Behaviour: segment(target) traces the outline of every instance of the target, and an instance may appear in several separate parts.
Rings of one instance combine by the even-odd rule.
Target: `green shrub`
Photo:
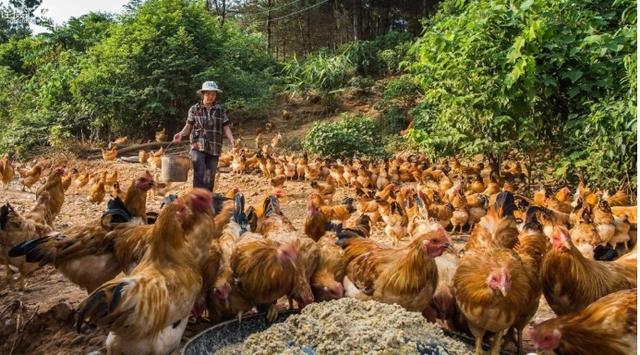
[[[424,34],[411,50],[417,60],[409,67],[424,95],[422,102],[414,111],[413,131],[408,136],[430,153],[440,155],[483,153],[494,161],[499,161],[510,151],[526,152],[549,148],[565,156],[563,160],[571,178],[575,176],[573,169],[582,166],[603,184],[614,184],[629,176],[636,176],[636,156],[635,146],[636,68],[636,2],[631,0],[618,0],[608,3],[592,0],[579,1],[565,0],[516,1],[496,0],[468,2],[445,0],[440,6],[437,14],[426,22]]]
[[[317,123],[307,132],[302,141],[302,146],[306,152],[318,155],[322,157],[348,157],[356,155],[383,156],[386,154],[382,141],[375,122],[371,118],[364,116],[357,116],[353,117],[345,116],[340,121],[331,123]]]

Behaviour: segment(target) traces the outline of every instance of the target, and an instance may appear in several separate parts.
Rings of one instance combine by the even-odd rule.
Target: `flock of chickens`
[[[536,349],[571,354],[627,354],[636,350],[636,289],[637,250],[635,245],[636,207],[623,189],[611,195],[590,189],[582,179],[574,193],[567,186],[552,192],[541,189],[528,198],[520,191],[527,173],[517,161],[508,161],[498,170],[479,162],[463,163],[456,159],[435,163],[420,155],[377,162],[358,159],[327,161],[296,154],[284,155],[275,153],[281,138],[279,133],[268,146],[256,139],[256,151],[241,147],[241,143],[220,157],[220,166],[238,174],[261,173],[275,189],[254,206],[246,206],[243,194],[237,188],[222,194],[196,189],[179,197],[168,197],[157,217],[146,210],[147,193],[159,183],[147,172],[133,180],[125,193],[113,194],[105,213],[92,223],[55,232],[53,223],[64,201],[66,175],[61,168],[53,168],[45,183],[37,189],[37,203],[30,212],[20,215],[7,203],[0,210],[0,252],[9,276],[16,267],[22,279],[48,263],[90,294],[78,308],[77,326],[96,325],[110,330],[106,343],[109,353],[138,354],[167,354],[177,349],[190,317],[206,317],[214,323],[235,318],[255,309],[266,312],[268,321],[275,319],[281,307],[277,301],[287,299],[290,308],[346,297],[399,304],[455,331],[473,334],[478,355],[485,340],[491,340],[491,354],[498,354],[504,342],[513,341],[522,353],[523,332],[538,309],[542,294],[557,317],[532,326],[528,332]],[[305,224],[299,229],[280,211],[280,200],[287,180],[308,180],[314,191],[308,195]],[[467,229],[470,234],[463,250],[455,249],[448,234]],[[355,190],[353,197],[333,201],[340,186]],[[373,240],[374,233],[383,233],[394,240],[392,247]]]

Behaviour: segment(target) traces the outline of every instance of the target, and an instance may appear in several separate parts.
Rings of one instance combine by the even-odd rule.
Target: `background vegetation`
[[[194,90],[204,78],[216,78],[225,90],[226,103],[235,120],[267,117],[275,106],[276,93],[331,95],[350,87],[377,91],[382,98],[375,104],[379,117],[346,117],[337,123],[320,123],[313,127],[302,141],[301,149],[324,156],[388,155],[391,150],[415,146],[434,157],[483,154],[498,164],[508,156],[517,156],[530,163],[544,161],[557,179],[574,179],[578,170],[605,187],[616,187],[625,180],[636,187],[636,90],[636,2],[632,0],[597,1],[593,0],[374,1],[288,0],[257,1],[133,0],[121,16],[93,13],[74,19],[43,34],[32,35],[28,27],[0,15],[0,151],[22,153],[39,144],[61,145],[79,137],[106,140],[117,134],[149,139],[157,127],[172,129],[182,124],[188,107],[196,100]],[[37,15],[38,0],[14,0],[0,9],[12,8],[47,26],[47,19]]]

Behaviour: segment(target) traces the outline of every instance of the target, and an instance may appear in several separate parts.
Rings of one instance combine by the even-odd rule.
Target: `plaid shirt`
[[[229,120],[226,114],[226,110],[220,104],[216,104],[208,110],[202,103],[197,103],[190,108],[188,114],[187,123],[194,125],[190,137],[192,149],[204,152],[214,156],[219,156],[222,150],[223,132],[223,127],[229,124]]]

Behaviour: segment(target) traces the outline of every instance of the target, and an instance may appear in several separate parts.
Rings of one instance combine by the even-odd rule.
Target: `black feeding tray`
[[[234,320],[223,322],[201,332],[188,341],[182,350],[181,355],[205,355],[212,354],[226,346],[239,343],[243,341],[251,334],[265,330],[269,327],[266,321],[264,313],[250,315],[243,318],[241,322]],[[449,355],[437,341],[432,343],[418,343],[418,353],[426,355]],[[474,346],[474,339],[468,336],[453,332],[443,329],[444,333],[448,336],[462,342]],[[275,322],[277,323],[285,321],[289,316],[298,313],[298,311],[291,311],[281,312]],[[485,344],[485,350],[490,349]],[[311,350],[310,355],[315,353]],[[501,353],[507,355],[505,351]]]

